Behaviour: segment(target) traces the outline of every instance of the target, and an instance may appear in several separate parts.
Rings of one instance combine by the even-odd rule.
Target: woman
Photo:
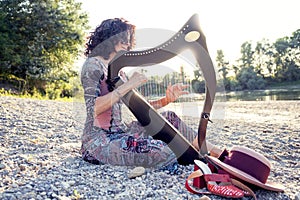
[[[168,166],[172,166],[177,163],[176,156],[168,146],[163,142],[159,140],[155,140],[150,136],[144,135],[144,128],[137,122],[133,122],[127,126],[122,120],[121,113],[121,103],[120,98],[129,91],[145,83],[147,79],[144,75],[136,72],[127,81],[121,72],[120,76],[124,79],[125,83],[112,92],[109,92],[105,81],[107,77],[107,65],[119,50],[131,50],[134,46],[134,42],[135,26],[122,19],[116,18],[103,21],[94,31],[89,38],[85,54],[87,58],[82,68],[81,76],[81,80],[84,90],[84,95],[87,111],[87,115],[82,140],[82,155],[84,159],[89,162],[102,164],[107,163],[114,165],[129,165],[160,168]],[[177,99],[181,95],[186,93],[187,85],[177,84],[167,88],[165,97],[149,103],[156,109],[160,108]],[[177,117],[175,113],[171,112],[165,112],[161,114],[169,121],[190,141],[197,146],[197,139],[195,139],[196,132],[190,128]],[[208,143],[208,148],[212,150],[212,145]]]

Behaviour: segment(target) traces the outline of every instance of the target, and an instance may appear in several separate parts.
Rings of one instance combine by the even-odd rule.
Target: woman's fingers
[[[173,86],[171,90],[174,94],[175,93],[182,95],[183,94],[189,94],[187,93],[189,92],[184,90],[189,87],[189,85],[177,84],[173,85]]]
[[[176,99],[182,95],[186,94],[190,93],[189,92],[185,90],[185,89],[189,87],[189,85],[185,85],[181,83],[179,83],[172,85],[168,85],[166,93],[167,100],[170,102],[172,102],[176,100]]]
[[[128,82],[129,82],[130,85],[131,83],[132,88],[135,88],[141,85],[146,82],[147,82],[147,77],[143,74],[136,72],[135,71],[131,77]]]

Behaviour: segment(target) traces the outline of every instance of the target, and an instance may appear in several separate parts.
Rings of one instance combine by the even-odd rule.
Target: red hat
[[[284,186],[280,184],[276,183],[272,183],[267,180],[271,170],[271,164],[267,158],[261,154],[253,150],[246,147],[236,146],[231,149],[231,150],[224,160],[222,161],[217,158],[211,156],[207,156],[208,160],[219,167],[225,171],[229,174],[245,182],[249,183],[267,190],[282,192],[284,191]]]

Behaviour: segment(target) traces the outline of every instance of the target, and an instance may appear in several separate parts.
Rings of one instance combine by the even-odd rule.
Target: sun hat
[[[207,156],[209,162],[216,166],[217,166],[232,176],[252,185],[257,186],[264,189],[273,191],[282,192],[284,191],[284,186],[280,184],[271,182],[267,180],[271,170],[271,163],[266,157],[259,153],[249,148],[241,146],[234,146],[228,153],[228,155],[223,158],[218,159],[217,157]]]

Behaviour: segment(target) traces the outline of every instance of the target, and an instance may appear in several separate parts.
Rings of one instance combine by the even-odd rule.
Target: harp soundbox
[[[149,66],[163,62],[172,58],[178,55],[185,50],[190,50],[195,58],[200,70],[202,71],[206,86],[204,106],[200,117],[198,131],[198,143],[200,148],[200,152],[174,127],[163,117],[146,101],[144,97],[135,90],[130,91],[121,99],[145,129],[147,134],[151,135],[155,139],[161,140],[168,144],[177,157],[178,162],[181,164],[186,165],[194,163],[195,159],[205,160],[204,157],[208,153],[205,140],[206,136],[206,130],[216,91],[216,76],[212,61],[209,55],[205,37],[200,27],[198,14],[194,14],[184,25],[182,28],[167,41],[155,47],[146,50],[138,51],[123,51],[118,53],[108,66],[108,77],[107,81],[109,90],[112,91],[124,82],[118,77],[119,70],[127,66],[133,67],[136,66]]]

